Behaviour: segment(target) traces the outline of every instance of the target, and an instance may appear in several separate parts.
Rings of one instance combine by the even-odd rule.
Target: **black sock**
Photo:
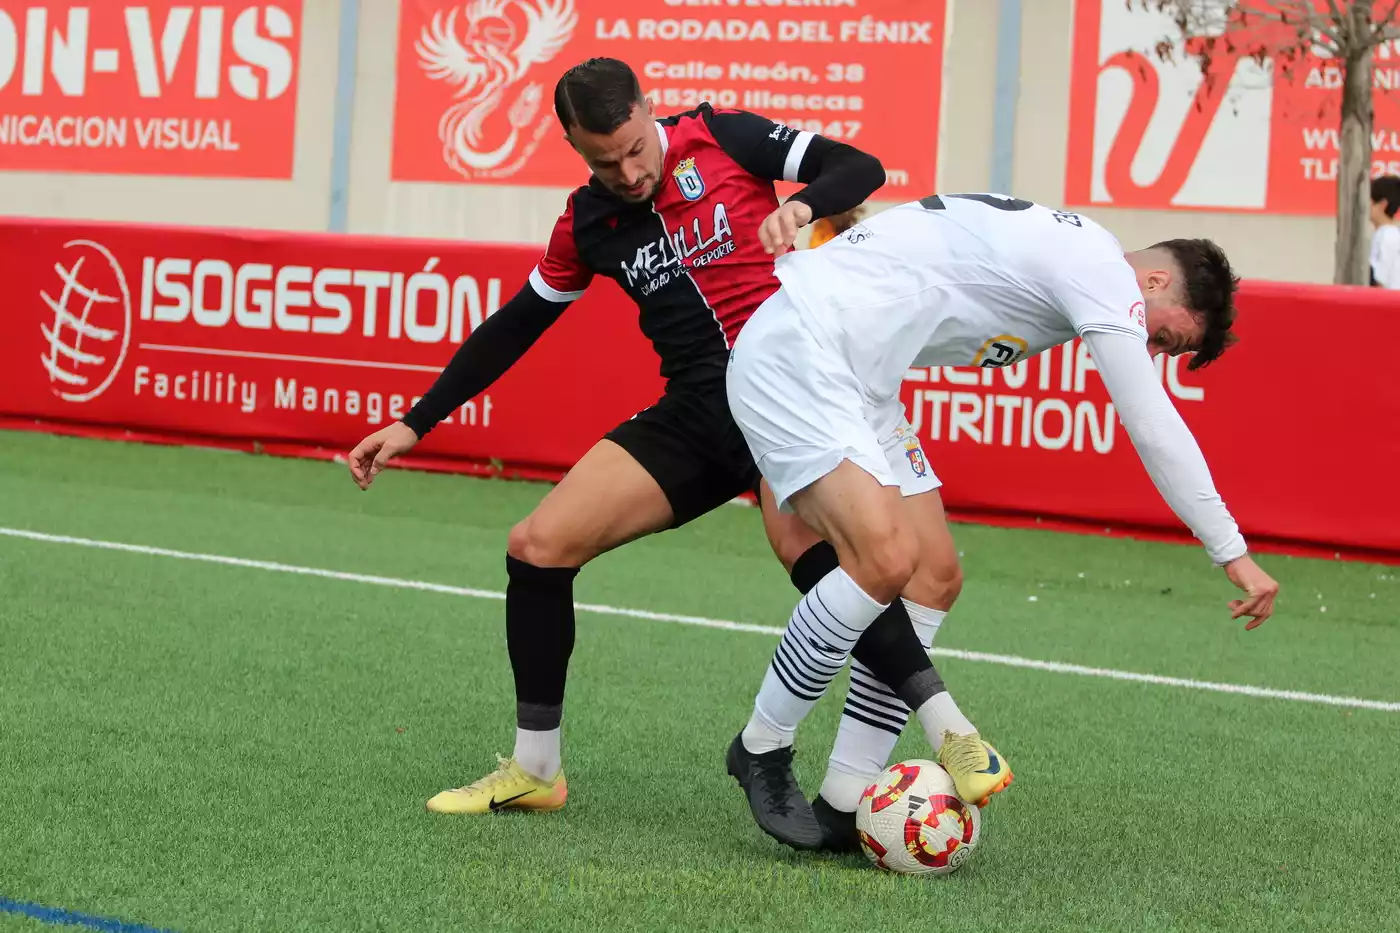
[[[868,668],[879,681],[890,688],[912,710],[916,710],[931,697],[947,689],[919,640],[902,599],[896,599],[864,632],[853,650],[853,657]]]
[[[794,563],[790,573],[790,578],[794,586],[805,595],[825,576],[839,567],[839,559],[833,546],[825,541],[820,541],[802,554]]]
[[[889,687],[912,709],[916,709],[929,699],[946,688],[919,640],[902,600],[896,599],[860,637],[853,652],[853,657],[868,668],[880,682]],[[794,585],[805,595],[826,575],[840,566],[835,548],[824,540],[811,547],[794,562],[790,576]]]
[[[514,676],[517,704],[517,726],[534,732],[560,728],[568,662],[576,639],[572,587],[578,568],[539,568],[507,554],[506,622],[508,650]]]

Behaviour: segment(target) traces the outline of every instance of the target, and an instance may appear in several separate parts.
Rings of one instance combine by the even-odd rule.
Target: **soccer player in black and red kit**
[[[560,730],[568,660],[575,640],[572,581],[585,562],[628,541],[683,524],[758,486],[759,474],[727,407],[725,380],[729,350],[744,321],[778,288],[773,258],[791,246],[800,228],[817,218],[843,213],[863,203],[886,179],[879,161],[855,148],[742,111],[700,109],[657,120],[632,71],[616,59],[592,59],[569,70],[555,88],[555,109],[568,141],[594,172],[588,183],[573,192],[527,285],[472,333],[425,396],[403,420],[363,439],[348,459],[360,488],[461,404],[483,391],[513,365],[600,273],[618,282],[640,308],[640,325],[661,359],[666,392],[654,405],[608,432],[508,536],[506,630],[517,698],[517,736],[513,757],[478,782],[439,794],[427,803],[434,812],[487,813],[504,807],[549,810],[562,807],[568,794],[561,767]],[[913,708],[942,686],[897,600],[855,649],[853,656],[879,680],[864,703],[848,700],[845,714],[896,736]],[[763,829],[798,847],[856,848],[853,817],[817,802],[815,812],[792,779],[790,748],[740,761],[740,782],[762,788],[753,812]],[[765,526],[775,551],[804,593],[838,564],[834,551],[794,516],[764,508]],[[806,185],[779,207],[773,183],[780,180]]]

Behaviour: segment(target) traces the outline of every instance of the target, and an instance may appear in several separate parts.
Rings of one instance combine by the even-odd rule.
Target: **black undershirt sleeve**
[[[839,214],[857,207],[868,199],[886,182],[885,169],[877,158],[854,147],[819,136],[813,136],[803,157],[797,180],[807,185],[789,198],[806,204],[812,209],[813,219]]]
[[[714,138],[730,157],[751,174],[767,180],[796,182],[807,185],[788,199],[807,203],[815,219],[845,212],[862,204],[884,184],[886,177],[883,167],[877,158],[850,145],[796,129],[747,111],[725,110],[711,113],[708,124]],[[802,147],[799,158],[793,147]]]
[[[519,292],[474,330],[463,343],[430,389],[402,420],[421,438],[456,409],[486,389],[515,364],[560,316],[569,303],[551,301],[541,297],[528,282]]]

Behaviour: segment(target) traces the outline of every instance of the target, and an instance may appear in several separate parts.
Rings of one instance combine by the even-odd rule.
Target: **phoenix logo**
[[[131,297],[123,271],[114,257],[104,246],[89,240],[73,240],[63,245],[73,258],[67,267],[61,259],[53,266],[62,284],[57,299],[44,290],[39,295],[53,315],[51,322],[39,324],[48,348],[40,357],[56,395],[69,402],[85,402],[102,394],[117,376],[128,350],[132,320]]]
[[[519,170],[534,152],[548,127],[548,113],[538,120],[544,92],[542,84],[530,81],[517,92],[511,91],[534,67],[552,60],[569,40],[578,21],[572,0],[474,0],[459,9],[436,13],[415,44],[421,66],[430,78],[454,84],[456,102],[444,112],[438,127],[445,163],[467,179],[509,176]],[[504,120],[491,119],[510,97]],[[459,28],[459,12],[464,14]]]

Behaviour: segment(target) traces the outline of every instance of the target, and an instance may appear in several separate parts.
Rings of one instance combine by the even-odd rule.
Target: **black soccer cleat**
[[[752,753],[745,749],[740,735],[731,743],[726,758],[728,773],[735,778],[746,793],[754,819],[762,830],[780,842],[796,849],[815,850],[822,847],[825,837],[824,832],[792,771],[793,750],[789,747],[760,754]]]
[[[856,825],[856,813],[837,810],[819,795],[811,803],[813,812],[823,832],[823,842],[821,848],[825,851],[842,854],[861,853],[862,849]]]

